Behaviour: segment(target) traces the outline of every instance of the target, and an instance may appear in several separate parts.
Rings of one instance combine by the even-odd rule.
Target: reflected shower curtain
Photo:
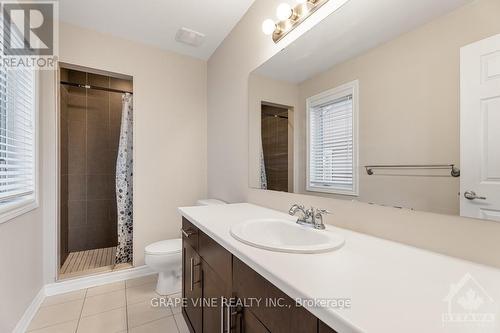
[[[267,176],[265,168],[265,161],[264,156],[262,143],[261,142],[260,157],[260,188],[263,189],[267,190]]]
[[[116,166],[116,192],[118,219],[118,240],[117,251],[115,261],[116,264],[132,262],[133,254],[133,245],[132,241],[133,227],[133,183],[132,181],[133,173],[133,99],[131,94],[125,94],[122,98],[122,117],[117,161]]]

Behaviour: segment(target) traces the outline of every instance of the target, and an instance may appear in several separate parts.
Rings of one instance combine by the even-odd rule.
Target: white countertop
[[[319,254],[290,254],[263,250],[239,242],[230,235],[230,227],[234,224],[248,219],[261,218],[279,218],[292,219],[288,214],[245,203],[239,204],[179,208],[180,213],[205,233],[292,298],[313,299],[339,299],[346,298],[351,300],[351,309],[335,309],[324,307],[307,307],[310,312],[340,333],[361,332],[390,333],[488,332],[500,332],[500,269],[485,266],[339,228],[328,226],[327,231],[342,234],[346,240],[345,246],[334,252]],[[443,324],[442,315],[448,313],[448,304],[445,300],[449,293],[452,284],[457,284],[469,273],[475,280],[465,279],[465,287],[458,290],[458,297],[453,297],[452,304],[455,309],[457,300],[465,291],[476,290],[484,302],[478,311],[494,312],[496,316],[496,324],[484,326],[451,323]],[[465,246],[482,246],[473,240]]]

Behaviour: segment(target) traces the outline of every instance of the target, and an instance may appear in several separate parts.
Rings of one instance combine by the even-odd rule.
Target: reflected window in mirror
[[[307,99],[307,154],[308,158],[307,167],[307,187],[308,191],[358,196],[357,138],[358,126],[358,80],[349,83],[314,96]]]

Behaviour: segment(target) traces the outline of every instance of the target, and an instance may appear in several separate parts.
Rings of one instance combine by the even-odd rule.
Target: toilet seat
[[[176,254],[182,252],[182,239],[169,239],[171,240],[166,240],[153,243],[145,247],[145,254],[150,255],[159,255]]]

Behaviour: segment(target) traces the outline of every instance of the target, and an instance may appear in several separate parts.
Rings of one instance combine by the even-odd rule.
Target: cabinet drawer
[[[221,279],[225,282],[228,287],[231,287],[232,283],[232,256],[230,252],[229,252],[215,241],[201,231],[199,233],[199,247],[198,251],[200,255],[203,259]]]
[[[287,333],[291,332],[298,333],[306,333],[317,332],[318,328],[318,319],[303,307],[297,307],[294,301],[284,293],[256,272],[235,257],[233,257],[233,288],[238,299],[247,299],[256,298],[262,300],[260,305],[253,304],[250,308],[244,310],[250,310],[269,331],[273,333]],[[275,303],[268,303],[266,307],[266,300],[275,300]],[[279,304],[282,306],[275,306],[270,304]]]
[[[198,228],[185,218],[183,216],[182,221],[182,235],[183,241],[184,241],[188,244],[196,251],[198,251],[199,233],[199,232]]]

